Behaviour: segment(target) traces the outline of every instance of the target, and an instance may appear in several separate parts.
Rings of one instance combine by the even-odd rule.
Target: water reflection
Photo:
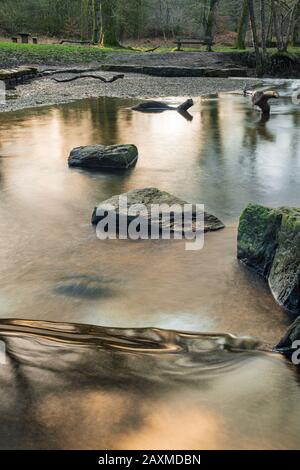
[[[0,448],[21,449],[238,449],[294,449],[299,447],[299,388],[296,371],[280,357],[255,350],[238,351],[228,346],[224,337],[206,337],[159,330],[118,330],[87,326],[25,321],[0,322],[0,336],[7,346],[7,365],[0,367],[0,409],[2,420],[0,431]]]
[[[236,263],[236,225],[239,214],[248,202],[276,205],[298,205],[300,197],[300,109],[285,95],[291,90],[285,85],[282,99],[274,104],[269,122],[262,122],[248,99],[242,96],[226,94],[195,99],[196,105],[191,111],[194,121],[186,121],[174,110],[158,114],[133,113],[130,108],[137,100],[105,98],[85,101],[60,106],[0,115],[0,224],[0,296],[2,317],[28,318],[122,326],[142,327],[147,326],[203,331],[214,330],[258,336],[272,344],[280,338],[289,320],[274,302],[266,286]],[[155,186],[192,202],[205,203],[206,209],[227,222],[228,228],[221,233],[207,235],[204,251],[189,254],[180,242],[99,242],[90,223],[93,208],[97,203],[114,195],[145,186]],[[72,148],[93,143],[133,143],[139,147],[139,162],[134,170],[124,174],[97,174],[67,168],[67,158]],[[169,103],[176,105],[184,100],[170,98]]]

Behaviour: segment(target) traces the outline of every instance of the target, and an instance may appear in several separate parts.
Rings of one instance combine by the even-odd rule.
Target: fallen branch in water
[[[270,99],[277,99],[279,98],[279,94],[275,91],[263,90],[247,90],[245,87],[243,91],[244,96],[251,96],[253,105],[259,107],[264,115],[270,116],[270,110],[271,110],[269,102]]]
[[[99,80],[103,82],[104,83],[112,83],[117,80],[119,79],[123,79],[124,78],[124,74],[120,74],[116,75],[109,79],[107,79],[103,77],[98,75],[88,74],[81,74],[81,75],[66,79],[60,79],[52,78],[50,79],[58,83],[62,83],[71,82],[79,79],[86,78],[91,78]]]

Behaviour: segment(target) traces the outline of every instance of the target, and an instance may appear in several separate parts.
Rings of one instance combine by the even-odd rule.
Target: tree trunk
[[[101,7],[100,0],[93,0],[93,42],[98,45],[100,38],[100,29],[101,17],[100,10],[101,12]]]
[[[263,56],[263,61],[267,54],[266,39],[266,9],[265,0],[260,0],[260,4],[261,20],[261,37]]]
[[[118,47],[120,46],[119,42],[117,38],[116,25],[116,21],[114,9],[116,5],[116,0],[100,0],[101,7],[101,26],[100,43],[101,47]],[[98,2],[99,0],[93,0]]]
[[[134,31],[133,33],[135,38],[136,39],[140,39],[142,24],[143,23],[142,12],[143,9],[142,0],[136,0],[135,5],[136,10],[135,11]]]
[[[249,19],[249,11],[248,0],[243,0],[242,10],[241,13],[238,26],[236,44],[236,48],[239,49],[246,49],[246,45],[245,42],[248,25]]]
[[[287,29],[286,40],[284,43],[284,49],[286,52],[290,43],[291,35],[291,34],[294,29],[295,24],[295,20],[297,11],[300,4],[300,0],[296,0],[291,10],[290,16]]]
[[[81,0],[81,38],[83,41],[86,40],[91,40],[90,33],[89,23],[90,15],[90,0]]]
[[[300,6],[299,4],[296,13],[296,18],[295,18],[293,34],[292,44],[294,47],[299,46],[300,42]]]
[[[210,51],[212,50],[212,46],[214,37],[215,17],[216,11],[218,4],[219,0],[210,0],[209,12],[207,20],[205,35],[205,38],[208,43],[208,47],[207,50]]]
[[[273,11],[271,8],[270,13],[269,22],[268,27],[266,40],[267,44],[267,47],[272,47],[273,31]]]
[[[253,0],[248,0],[249,13],[253,40],[253,45],[255,50],[256,62],[256,69],[258,77],[263,75],[263,68],[262,59],[259,46],[259,42],[257,30],[256,20]]]
[[[277,48],[279,52],[281,52],[285,49],[284,48],[282,37],[281,35],[279,22],[278,15],[279,8],[278,4],[276,0],[272,0],[271,7],[272,5],[272,9],[274,24],[274,29],[276,37],[277,44]]]

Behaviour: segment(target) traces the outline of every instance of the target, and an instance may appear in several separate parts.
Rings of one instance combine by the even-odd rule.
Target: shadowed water
[[[299,447],[300,416],[298,375],[294,368],[279,356],[246,348],[238,339],[224,336],[207,336],[151,329],[135,330],[106,329],[99,327],[24,321],[13,321],[0,323],[0,336],[7,348],[7,364],[0,367],[0,407],[1,413],[0,448],[55,449],[294,449]]]
[[[0,447],[51,448],[299,448],[299,392],[297,372],[279,356],[256,350],[237,351],[231,337],[214,334],[210,337],[174,331],[229,332],[238,335],[251,335],[270,345],[278,341],[291,320],[276,304],[263,281],[246,270],[236,261],[236,230],[239,214],[249,201],[265,204],[300,206],[300,108],[289,97],[297,82],[275,82],[283,98],[273,103],[270,119],[266,123],[252,107],[249,99],[235,93],[197,98],[189,120],[175,111],[155,114],[133,112],[130,107],[138,101],[107,98],[83,101],[61,106],[0,115],[0,318],[19,319],[0,323],[0,332],[7,348],[7,365],[0,367],[0,413],[3,425],[0,431]],[[156,186],[188,201],[205,204],[207,210],[227,223],[226,230],[206,235],[204,250],[197,252],[187,252],[182,241],[98,241],[90,221],[94,206],[113,195],[148,186]],[[71,148],[94,143],[112,144],[133,143],[139,148],[139,160],[136,168],[123,174],[94,173],[66,167]],[[169,100],[175,105],[185,99]]]

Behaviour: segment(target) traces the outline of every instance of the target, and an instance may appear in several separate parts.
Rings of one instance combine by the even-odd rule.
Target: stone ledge
[[[12,88],[18,84],[23,83],[26,81],[36,77],[38,72],[38,69],[34,67],[21,66],[14,69],[0,69],[0,81],[4,81],[6,86],[9,88]]]
[[[243,67],[220,68],[204,67],[197,68],[187,67],[178,67],[176,66],[172,67],[150,66],[128,65],[121,65],[105,64],[101,66],[101,70],[111,72],[136,73],[155,76],[168,77],[214,77],[218,78],[241,77],[247,77],[248,73],[248,69]]]

